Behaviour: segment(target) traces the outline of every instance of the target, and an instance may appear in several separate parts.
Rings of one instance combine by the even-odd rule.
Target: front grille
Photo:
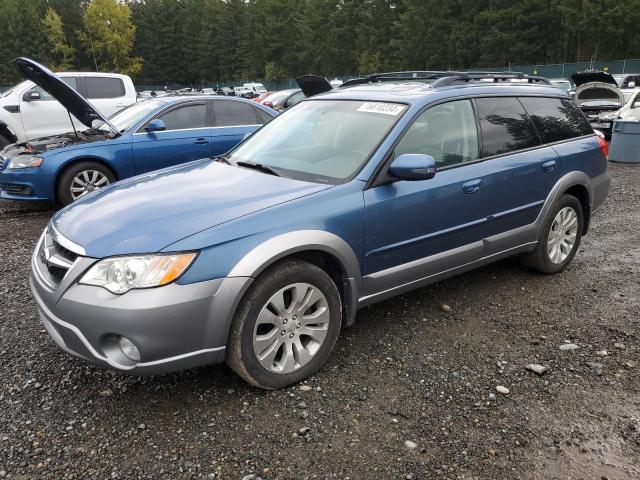
[[[75,253],[59,244],[51,232],[47,227],[37,250],[35,260],[37,264],[39,273],[48,284],[53,287],[57,287],[64,278],[68,271],[79,256]]]
[[[24,185],[16,184],[12,184],[2,183],[0,186],[0,190],[3,190],[12,195],[31,195],[32,191],[31,187]]]

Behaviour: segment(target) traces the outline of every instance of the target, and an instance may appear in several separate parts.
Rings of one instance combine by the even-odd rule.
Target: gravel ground
[[[100,479],[115,478],[285,479],[566,478],[631,479],[640,477],[640,179],[640,167],[611,164],[613,183],[609,201],[597,215],[571,268],[558,276],[532,274],[510,259],[362,310],[354,327],[344,331],[326,367],[303,385],[276,392],[263,392],[247,386],[222,365],[157,377],[137,378],[102,370],[68,356],[52,343],[39,323],[27,280],[29,257],[37,238],[52,213],[47,206],[0,202],[0,478]],[[549,369],[540,375],[524,367],[536,363]],[[569,342],[578,348],[560,349]]]

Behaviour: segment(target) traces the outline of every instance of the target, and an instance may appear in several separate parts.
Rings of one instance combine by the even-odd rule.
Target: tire
[[[0,135],[0,150],[4,149],[6,146],[12,143],[8,138],[2,135]]]
[[[582,206],[578,198],[564,193],[549,211],[543,223],[540,236],[535,250],[524,257],[525,264],[531,268],[542,273],[551,274],[563,271],[572,261],[580,245],[584,224],[584,216]],[[550,244],[550,237],[558,239],[555,252]],[[573,243],[570,249],[560,247],[569,244],[573,238]],[[560,212],[564,212],[567,215],[563,221]],[[563,234],[567,243],[561,242]],[[556,234],[556,230],[565,233]],[[568,227],[561,227],[565,222]]]
[[[76,189],[81,188],[79,183],[73,183],[79,177],[79,181],[92,180],[96,178],[100,179],[88,185],[87,192],[106,186],[116,180],[114,173],[107,167],[99,162],[91,161],[82,161],[73,164],[61,174],[57,183],[57,198],[63,205],[67,205],[73,202],[78,196],[74,198],[74,194],[72,188]],[[86,172],[87,176],[83,176]],[[78,191],[75,195],[79,195]]]
[[[320,369],[331,353],[340,332],[342,317],[340,293],[330,276],[317,266],[303,261],[286,260],[265,271],[250,288],[241,302],[232,324],[227,345],[226,362],[238,375],[254,386],[265,389],[278,389],[301,381]],[[277,298],[282,300],[279,310]],[[256,342],[254,347],[254,338],[262,340]],[[314,323],[319,319],[325,323]]]

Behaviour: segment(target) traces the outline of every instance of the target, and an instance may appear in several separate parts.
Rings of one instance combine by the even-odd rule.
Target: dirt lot
[[[247,386],[222,365],[159,377],[135,378],[101,370],[68,356],[50,341],[39,321],[27,285],[29,257],[39,234],[52,214],[47,207],[0,202],[0,478],[103,479],[147,478],[298,479],[553,478],[640,479],[640,293],[640,167],[611,164],[613,188],[606,206],[599,212],[571,268],[559,276],[541,276],[523,269],[515,258],[362,310],[354,327],[344,331],[327,366],[301,389],[299,385],[279,392],[262,392]],[[542,376],[524,368],[531,363],[549,367]],[[577,350],[560,350],[564,343],[575,343]],[[508,387],[509,394],[498,393],[496,386]]]

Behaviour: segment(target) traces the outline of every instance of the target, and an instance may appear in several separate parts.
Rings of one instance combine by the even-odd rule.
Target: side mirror
[[[629,81],[627,87],[630,88],[635,88],[636,86],[636,82],[632,81]]]
[[[22,97],[23,101],[28,102],[34,101],[41,100],[41,96],[39,92],[31,90],[25,92]]]
[[[427,180],[433,178],[436,173],[436,162],[432,156],[421,154],[402,154],[393,160],[388,172],[391,176],[397,179],[411,181]]]
[[[162,131],[166,129],[166,125],[164,121],[160,119],[154,119],[149,123],[145,129],[148,132],[153,132]]]

